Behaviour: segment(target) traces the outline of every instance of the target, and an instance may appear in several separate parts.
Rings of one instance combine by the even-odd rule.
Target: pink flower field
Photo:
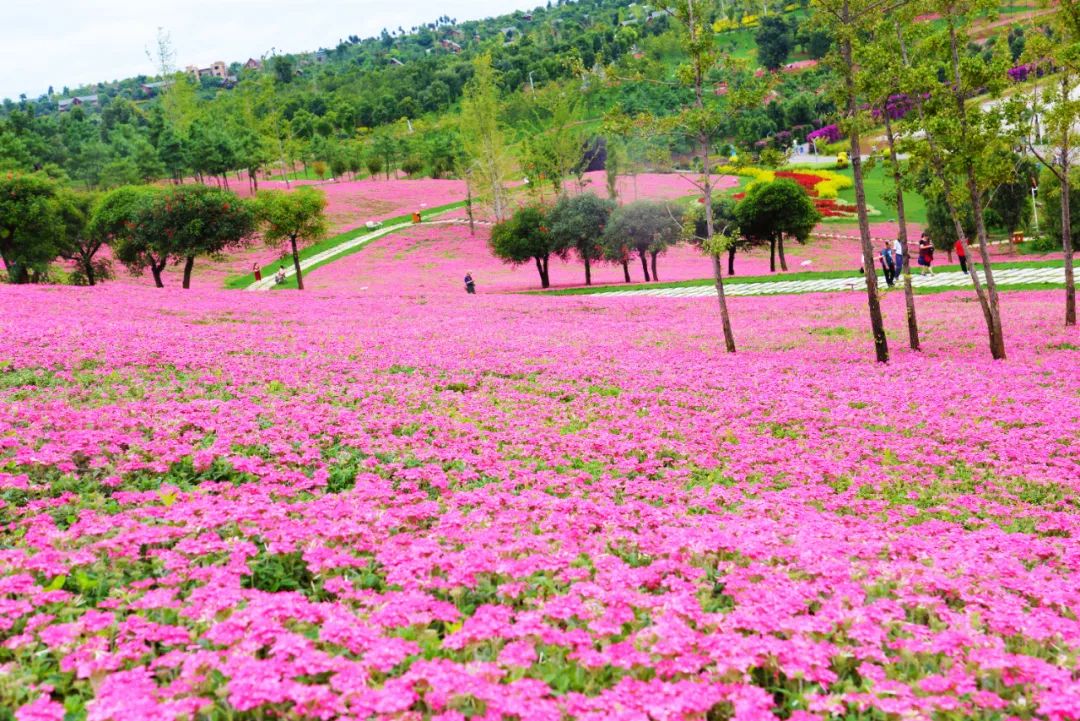
[[[1026,292],[1002,295],[1009,361],[990,362],[976,302],[964,292],[919,297],[925,353],[904,351],[902,297],[890,293],[883,302],[895,358],[888,367],[872,363],[863,302],[856,293],[730,299],[740,353],[723,354],[714,300],[564,298],[490,293],[472,296],[396,276],[395,253],[416,253],[406,241],[354,255],[373,261],[354,278],[385,292],[286,292],[162,291],[119,283],[91,289],[0,286],[0,579],[0,718],[31,721],[342,719],[604,721],[1080,719],[1080,508],[1080,334],[1060,326],[1062,293]],[[440,258],[449,248],[432,239],[430,278],[461,271],[474,257]],[[332,265],[310,277],[333,279]]]

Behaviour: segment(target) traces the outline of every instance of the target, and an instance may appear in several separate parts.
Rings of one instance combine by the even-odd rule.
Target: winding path
[[[320,253],[301,259],[300,264],[301,270],[305,271],[324,264],[351,252],[356,248],[386,236],[417,225],[411,221],[377,228],[366,234],[343,242]],[[273,274],[247,286],[244,290],[253,291],[264,291],[272,289],[276,284]],[[468,224],[468,219],[452,219],[425,221],[419,225],[449,224]],[[287,265],[285,275],[286,279],[292,278],[296,275],[293,265]],[[484,221],[475,221],[483,225]]]

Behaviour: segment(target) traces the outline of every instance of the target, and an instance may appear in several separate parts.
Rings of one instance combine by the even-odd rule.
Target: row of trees
[[[657,257],[682,240],[705,248],[709,233],[704,202],[688,210],[678,203],[642,200],[619,205],[615,198],[604,199],[589,191],[574,195],[564,192],[552,206],[533,202],[514,211],[507,220],[493,226],[490,242],[493,254],[511,264],[535,263],[542,288],[550,287],[549,263],[552,256],[565,260],[573,256],[583,263],[585,285],[592,285],[592,266],[600,261],[621,265],[625,282],[631,283],[630,266],[635,257],[640,261],[644,282],[658,281]],[[762,246],[770,247],[771,268],[787,270],[784,243],[786,239],[805,244],[821,216],[803,188],[790,179],[780,178],[770,182],[753,184],[739,203],[719,196],[709,203],[715,240],[711,247],[717,253],[728,253],[728,275],[734,275],[735,252]]]
[[[162,274],[169,265],[183,266],[183,288],[189,288],[196,259],[213,257],[250,244],[258,238],[273,248],[285,245],[292,255],[299,288],[303,287],[299,250],[304,244],[318,240],[326,234],[325,197],[321,191],[306,186],[290,192],[262,191],[252,200],[245,200],[226,190],[197,184],[166,187],[126,186],[101,194],[72,192],[41,174],[12,174],[0,179],[0,256],[10,283],[25,283],[43,279],[57,256],[73,263],[73,282],[92,286],[113,276],[113,258],[137,276],[149,271],[157,287],[164,287]],[[112,253],[100,252],[108,245]]]

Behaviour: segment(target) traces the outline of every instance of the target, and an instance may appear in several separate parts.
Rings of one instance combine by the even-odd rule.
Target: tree
[[[509,219],[497,223],[493,226],[489,240],[490,247],[494,255],[505,262],[514,265],[519,265],[534,260],[540,279],[542,288],[550,288],[549,261],[552,255],[565,256],[565,249],[560,249],[547,225],[547,218],[543,208],[538,205],[527,205],[514,212]]]
[[[706,228],[705,245],[711,244],[713,235],[711,146],[720,136],[732,117],[741,115],[741,111],[760,104],[761,95],[742,81],[746,76],[733,66],[725,67],[729,75],[729,93],[724,97],[727,107],[719,103],[710,78],[717,68],[719,56],[715,43],[715,35],[709,22],[707,5],[699,0],[665,0],[659,4],[679,25],[681,42],[688,61],[678,68],[677,77],[682,85],[692,93],[692,101],[682,108],[667,124],[670,129],[678,132],[695,144],[702,161],[702,172],[695,184],[702,194],[705,206]],[[736,349],[725,296],[719,255],[712,255],[715,284],[726,350],[733,353]]]
[[[586,137],[580,118],[580,94],[577,90],[554,85],[532,94],[534,121],[530,133],[523,143],[524,152],[523,163],[536,181],[532,187],[539,190],[544,179],[550,182],[556,195],[562,195],[564,178],[580,171],[584,162],[584,150]]]
[[[240,246],[247,242],[255,227],[255,216],[249,204],[229,191],[200,185],[185,185],[171,188],[154,195],[138,210],[135,233],[148,245],[153,245],[153,238],[165,238],[164,243],[157,246],[166,256],[184,264],[182,288],[190,288],[191,275],[196,258],[203,255],[217,255],[229,248]]]
[[[41,273],[56,256],[55,238],[58,228],[58,220],[56,204],[57,187],[54,182],[38,174],[13,174],[0,174],[0,255],[10,282],[20,284],[30,282],[34,273]]]
[[[935,248],[946,253],[951,263],[955,245],[958,239],[957,228],[950,205],[940,190],[929,190],[923,192],[927,213],[927,222],[925,231]],[[974,218],[969,206],[956,205],[963,237],[970,238],[975,235]]]
[[[908,107],[908,96],[896,91],[905,86],[908,72],[900,47],[900,34],[902,25],[914,25],[912,15],[914,11],[906,7],[898,10],[899,17],[883,16],[873,28],[873,41],[856,45],[855,50],[861,70],[856,76],[862,94],[868,98],[884,122],[888,152],[887,166],[892,172],[898,228],[897,238],[902,249],[901,263],[904,283],[905,309],[910,349],[921,350],[911,273],[910,258],[908,254],[908,228],[904,192],[906,164],[901,163],[898,150],[899,140],[894,128],[894,118],[899,121]]]
[[[256,208],[257,217],[262,228],[263,239],[269,246],[278,247],[288,240],[292,256],[298,289],[303,290],[303,279],[299,256],[299,247],[317,241],[326,235],[328,228],[325,212],[327,201],[323,191],[305,185],[289,192],[274,190],[260,191],[257,197]]]
[[[1080,115],[1080,102],[1076,97],[1076,89],[1080,75],[1080,3],[1076,0],[1060,0],[1058,12],[1054,16],[1053,39],[1044,34],[1038,34],[1024,42],[1024,57],[1042,64],[1052,63],[1060,69],[1055,82],[1049,83],[1042,97],[1043,107],[1039,106],[1038,94],[1033,94],[1036,114],[1041,109],[1047,148],[1038,147],[1038,138],[1028,134],[1027,145],[1053,177],[1057,184],[1058,216],[1055,220],[1064,256],[1065,284],[1065,326],[1076,326],[1076,288],[1073,256],[1075,246],[1071,205],[1074,158],[1078,144],[1075,137],[1075,128]]]
[[[876,273],[871,271],[875,266],[875,256],[871,239],[861,155],[861,131],[866,122],[865,113],[860,111],[858,72],[855,61],[857,43],[865,42],[877,17],[904,4],[904,0],[813,0],[815,9],[833,38],[836,49],[830,56],[838,80],[833,87],[837,105],[841,110],[843,125],[849,137],[849,151],[853,178],[861,248],[871,329],[877,362],[885,363],[889,361],[888,344],[878,294]]]
[[[1056,246],[1060,247],[1066,242],[1063,236],[1062,195],[1062,185],[1056,176],[1048,170],[1043,172],[1043,177],[1039,186],[1039,195],[1043,201],[1046,214],[1045,227],[1045,238],[1037,241],[1037,247],[1041,250],[1052,250]],[[1071,172],[1069,186],[1070,198],[1068,204],[1070,214],[1068,228],[1072,236],[1070,240],[1073,247],[1080,243],[1080,173],[1074,168]]]
[[[662,201],[641,200],[616,208],[613,212],[604,232],[604,246],[610,249],[624,249],[626,256],[635,251],[639,257],[646,282],[658,280],[656,258],[665,250],[679,241],[682,236],[681,213],[678,208]],[[618,251],[609,251],[609,258]]]
[[[118,260],[134,275],[140,275],[146,270],[150,270],[157,288],[164,287],[161,275],[170,260],[172,249],[170,238],[164,235],[153,235],[152,229],[142,232],[141,220],[146,210],[160,191],[150,186],[126,186],[111,191],[102,196],[92,209],[89,230],[90,236],[103,238],[111,247]]]
[[[601,199],[592,192],[571,196],[563,195],[556,204],[549,214],[550,229],[556,245],[562,248],[572,248],[583,261],[585,269],[585,285],[591,285],[591,262],[604,258],[602,243],[600,241],[605,226],[614,207],[614,201]]]
[[[965,202],[971,205],[983,276],[981,281],[974,262],[969,263],[969,271],[986,324],[992,358],[1006,359],[1006,353],[998,294],[993,275],[983,200],[985,194],[1011,172],[1007,151],[1015,142],[1015,127],[1007,126],[1001,106],[986,107],[984,103],[973,99],[984,94],[1000,95],[1011,63],[1005,44],[997,44],[989,58],[982,56],[975,62],[961,58],[961,51],[969,45],[971,24],[975,17],[997,10],[992,0],[934,0],[928,8],[941,16],[940,24],[919,47],[917,53],[922,79],[919,95],[920,122],[925,133],[934,177],[942,184],[943,196],[951,205],[958,236],[962,235],[953,197],[953,178],[959,179]],[[975,261],[966,251],[967,239],[960,236],[959,242],[970,260]]]
[[[713,199],[712,207],[713,221],[716,237],[723,238],[722,247],[705,247],[706,223],[703,203],[692,216],[693,228],[689,234],[691,241],[702,244],[702,249],[716,256],[721,252],[726,252],[728,257],[728,276],[735,276],[734,261],[737,250],[750,248],[758,244],[756,240],[742,235],[739,230],[738,217],[736,212],[737,204],[732,199],[725,197],[718,197]]]
[[[770,182],[750,186],[743,200],[736,206],[735,213],[741,233],[749,241],[768,242],[770,246],[770,270],[775,273],[778,253],[781,269],[786,271],[787,267],[783,243],[786,235],[804,244],[821,216],[804,189],[796,182],[787,178],[778,178]]]
[[[1032,205],[1031,190],[1038,182],[1038,165],[1029,158],[1023,157],[1010,152],[1008,162],[1013,164],[1013,173],[990,190],[984,202],[987,226],[1011,234],[1026,227],[1032,216]]]
[[[771,15],[761,19],[759,28],[755,37],[758,50],[758,59],[760,64],[769,70],[775,71],[785,64],[792,48],[793,41],[791,29],[782,15]]]
[[[500,106],[497,85],[490,55],[484,54],[476,58],[473,63],[473,78],[466,84],[461,104],[460,126],[463,150],[469,159],[473,174],[477,181],[478,195],[491,204],[496,222],[505,220],[508,210],[508,203],[506,186],[512,164],[500,124]]]
[[[59,221],[59,231],[57,235],[57,248],[59,256],[76,264],[76,270],[73,276],[74,284],[94,286],[98,281],[111,278],[111,263],[106,259],[99,259],[95,257],[106,241],[105,236],[92,232],[91,225],[92,210],[98,198],[94,194],[63,191],[56,198]]]

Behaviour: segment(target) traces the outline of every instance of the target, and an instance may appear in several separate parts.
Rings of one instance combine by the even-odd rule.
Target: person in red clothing
[[[964,245],[960,239],[957,239],[954,246],[957,257],[963,273],[967,274],[968,270],[966,254],[964,249]]]

